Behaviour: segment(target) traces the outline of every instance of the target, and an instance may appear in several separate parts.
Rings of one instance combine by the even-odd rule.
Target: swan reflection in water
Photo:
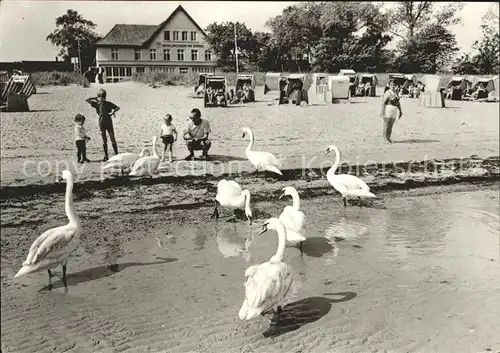
[[[244,239],[239,234],[237,225],[220,225],[218,224],[214,226],[214,232],[216,236],[216,240],[218,249],[224,258],[235,257],[241,256],[248,263],[251,259],[251,255],[249,251],[249,247],[250,247],[253,239],[250,230],[247,235]]]

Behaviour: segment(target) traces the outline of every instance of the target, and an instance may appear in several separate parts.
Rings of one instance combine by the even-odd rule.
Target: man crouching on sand
[[[184,160],[192,160],[194,156],[194,150],[202,150],[202,159],[209,160],[208,152],[211,146],[211,142],[208,138],[211,131],[209,122],[205,119],[202,119],[200,109],[194,108],[191,112],[190,117],[190,121],[188,121],[187,125],[183,133],[184,140],[186,141],[187,147],[189,151],[189,155]]]

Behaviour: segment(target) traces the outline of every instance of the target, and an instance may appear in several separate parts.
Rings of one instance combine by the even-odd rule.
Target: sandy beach
[[[89,158],[94,161],[102,159],[96,113],[83,100],[95,95],[96,87],[50,87],[29,98],[31,112],[1,114],[1,352],[71,352],[200,352],[312,353],[383,352],[500,352],[500,337],[496,334],[500,321],[499,177],[499,104],[447,101],[448,108],[421,108],[416,99],[402,99],[404,117],[395,124],[393,146],[381,142],[380,98],[356,98],[349,104],[304,107],[279,106],[258,87],[256,103],[232,107],[203,109],[203,100],[186,98],[193,88],[179,87],[152,88],[127,82],[105,86],[110,100],[122,107],[114,122],[120,152],[139,152],[158,133],[162,115],[171,113],[177,126],[182,127],[191,109],[198,106],[213,127],[213,161],[161,163],[158,175],[137,180],[101,174],[101,162],[77,165],[73,136],[73,116],[79,112],[87,116]],[[275,252],[278,238],[273,230],[255,238],[266,218],[278,216],[291,199],[278,199],[283,187],[290,185],[298,189],[309,226],[302,257],[297,248],[287,246],[284,260],[294,268],[294,284],[285,304],[283,323],[271,327],[267,316],[243,323],[237,315],[244,297],[244,271],[251,265],[267,261]],[[13,279],[34,240],[45,230],[68,222],[64,214],[64,183],[55,183],[55,175],[67,166],[75,172],[74,202],[85,228],[81,243],[68,261],[68,290],[62,284],[58,267],[53,290],[48,292],[46,271]],[[353,201],[343,208],[339,194],[328,183],[324,174],[333,163],[333,156],[324,156],[327,145],[336,144],[343,154],[341,172],[360,175],[380,198],[372,201]],[[233,217],[232,211],[222,209],[219,221],[211,219],[217,182],[223,178],[235,180],[251,192],[254,224]],[[248,142],[240,137],[243,125],[253,128],[257,147],[283,157],[283,177],[255,173],[243,152]],[[184,158],[186,147],[180,142],[174,146],[174,157]],[[255,236],[248,250],[244,249],[245,239]]]
[[[380,98],[353,98],[351,104],[299,107],[292,105],[279,107],[271,95],[263,96],[263,86],[256,89],[257,102],[223,108],[203,108],[203,100],[187,98],[193,88],[185,87],[166,87],[154,88],[130,82],[104,85],[108,92],[108,99],[121,107],[113,122],[120,152],[138,152],[144,147],[151,146],[152,135],[158,134],[162,117],[167,113],[173,114],[173,124],[182,130],[191,109],[197,107],[211,123],[213,145],[211,152],[214,160],[210,163],[179,161],[170,165],[162,162],[158,176],[211,174],[217,176],[229,173],[253,172],[252,166],[246,160],[244,151],[249,141],[241,137],[241,127],[248,126],[255,132],[255,149],[269,151],[280,157],[285,170],[327,167],[332,166],[334,157],[324,155],[327,146],[334,143],[340,150],[344,164],[364,164],[395,161],[418,161],[453,158],[468,158],[474,155],[483,158],[499,155],[499,104],[458,101],[446,101],[447,108],[427,108],[418,105],[418,99],[402,99],[403,116],[394,126],[393,145],[385,145],[381,137]],[[95,95],[98,86],[94,85],[90,89],[76,86],[45,88],[29,99],[31,113],[3,113],[1,123],[1,186],[54,183],[56,173],[70,167],[78,176],[78,181],[99,180],[110,176],[101,174],[102,144],[95,111],[84,100]],[[76,161],[76,149],[73,138],[73,118],[78,112],[88,117],[85,126],[92,139],[88,145],[88,157],[95,162],[81,166]],[[180,140],[174,146],[174,156],[181,160],[188,154],[185,145]]]

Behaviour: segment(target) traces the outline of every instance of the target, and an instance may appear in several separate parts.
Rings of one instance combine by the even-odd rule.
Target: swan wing
[[[305,216],[303,212],[295,210],[288,205],[283,211],[279,217],[279,219],[284,225],[287,230],[292,230],[296,232],[300,232],[303,228],[305,224]]]
[[[336,175],[337,179],[338,177],[339,182],[343,184],[349,190],[354,190],[358,189],[364,191],[369,192],[370,188],[369,187],[363,180],[356,176],[347,174]]]
[[[67,247],[77,233],[77,228],[75,227],[66,225],[50,229],[37,238],[30,248],[28,256],[25,262],[23,262],[23,266],[29,266],[41,261],[49,257],[55,259],[67,252]]]
[[[120,163],[133,163],[139,158],[138,154],[126,152],[127,153],[121,153],[116,155],[109,158],[106,164]]]
[[[262,167],[268,165],[273,166],[280,167],[281,165],[280,161],[271,153],[270,152],[256,151],[252,151],[247,154],[247,156],[252,163],[252,164],[256,165],[260,165]]]
[[[134,176],[142,176],[146,175],[151,174],[155,172],[159,165],[159,158],[154,156],[145,156],[147,157],[142,157],[137,160],[134,164],[132,170],[129,174],[129,175]]]
[[[269,309],[278,303],[278,301],[284,298],[290,287],[291,283],[291,271],[288,265],[282,262],[276,263],[267,262],[258,266],[258,267],[248,279],[245,286],[245,299],[247,308],[251,311],[258,312],[258,314]]]
[[[241,186],[236,182],[231,180],[232,181],[228,181],[224,179],[217,184],[218,193],[230,196],[239,196],[242,192],[243,191]]]

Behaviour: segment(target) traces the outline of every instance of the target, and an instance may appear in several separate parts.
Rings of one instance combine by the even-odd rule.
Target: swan
[[[252,222],[252,211],[250,207],[250,193],[247,189],[243,190],[241,186],[236,182],[232,180],[228,181],[224,179],[218,182],[217,187],[217,192],[214,211],[212,218],[218,219],[219,215],[217,205],[217,201],[223,207],[231,208],[235,210],[244,210],[245,214],[249,221],[251,226]]]
[[[152,176],[153,173],[158,169],[160,162],[160,158],[157,152],[156,148],[157,136],[153,136],[152,144],[152,148],[153,156],[145,156],[140,158],[135,162],[129,175],[130,176],[143,176],[148,175]]]
[[[250,137],[250,141],[247,147],[245,152],[248,159],[251,163],[257,170],[257,173],[260,169],[264,170],[282,175],[282,173],[278,168],[282,166],[280,162],[272,153],[252,150],[254,143],[254,139],[252,131],[249,128],[245,127],[241,129],[243,133],[242,137],[244,138],[247,133]]]
[[[336,175],[335,173],[340,163],[340,153],[338,149],[335,145],[330,145],[327,149],[325,155],[327,155],[333,150],[336,154],[336,158],[333,166],[328,170],[327,175],[327,179],[332,186],[339,192],[342,194],[342,199],[345,207],[347,206],[346,199],[347,196],[357,197],[359,198],[363,197],[368,198],[377,198],[377,196],[370,192],[370,188],[364,181],[357,177],[352,175],[346,174],[340,174]]]
[[[262,230],[259,235],[270,229],[277,231],[279,240],[276,254],[267,262],[257,265],[250,266],[245,272],[245,277],[248,277],[245,284],[245,298],[237,316],[242,320],[249,320],[259,315],[263,315],[277,305],[277,321],[279,322],[281,311],[281,306],[292,284],[292,267],[283,262],[283,258],[286,244],[286,229],[282,222],[277,218],[270,218],[264,224]]]
[[[292,187],[288,186],[283,189],[283,193],[280,197],[280,199],[286,196],[291,196],[293,201],[293,206],[287,205],[279,217],[279,219],[285,227],[287,232],[287,242],[293,245],[300,243],[300,249],[302,253],[302,244],[306,239],[303,234],[305,231],[304,227],[305,223],[305,217],[304,213],[300,211],[300,200],[299,195],[296,189]]]
[[[77,247],[80,242],[80,236],[82,232],[82,226],[73,204],[73,197],[72,193],[74,180],[71,172],[65,169],[62,173],[62,179],[66,180],[65,211],[69,221],[68,225],[61,226],[47,230],[34,241],[30,248],[28,255],[21,268],[13,278],[46,269],[48,270],[49,280],[48,289],[52,289],[51,279],[53,276],[50,269],[56,267],[59,263],[62,265],[63,275],[62,281],[67,289],[66,274],[66,268],[67,260],[71,252]]]
[[[130,152],[118,154],[112,157],[107,161],[103,167],[104,170],[111,169],[120,169],[123,175],[125,169],[131,169],[136,161],[140,158],[145,157],[147,148],[143,148],[139,154],[135,153],[130,153]]]

